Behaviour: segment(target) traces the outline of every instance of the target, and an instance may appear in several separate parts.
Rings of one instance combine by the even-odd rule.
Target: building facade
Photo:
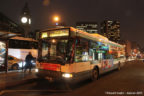
[[[0,12],[0,31],[13,32],[13,33],[22,34],[24,31],[24,29],[19,25],[7,17],[7,16]]]
[[[85,31],[89,33],[98,33],[98,24],[95,22],[78,22],[77,21],[76,26],[77,29]]]
[[[142,55],[141,52],[141,47],[137,42],[126,40],[125,42],[126,48],[125,46],[126,56],[127,57],[135,59],[138,58],[142,58],[141,55]]]
[[[20,35],[24,32],[24,29],[13,21],[7,17],[7,16],[0,12],[0,55],[1,53],[0,58],[0,71],[4,71],[8,72],[8,51],[9,43],[9,39],[15,36]]]
[[[102,22],[101,25],[100,32],[101,30],[100,34],[106,37],[110,40],[118,43],[120,42],[120,22],[118,21],[112,21],[106,20]]]

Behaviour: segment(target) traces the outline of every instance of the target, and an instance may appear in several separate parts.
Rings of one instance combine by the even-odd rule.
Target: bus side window
[[[88,61],[88,56],[89,58],[88,53],[88,41],[84,41],[80,40],[80,43],[77,43],[76,46],[75,59],[76,62],[84,62]]]
[[[97,43],[96,43],[92,41],[90,41],[89,44],[89,48],[90,52],[89,50],[89,56],[92,56],[92,60],[98,60],[98,53],[96,52],[97,50]]]
[[[89,59],[90,61],[94,60],[94,56],[95,58],[94,53],[93,49],[89,49]]]
[[[94,60],[98,60],[98,53],[96,52],[96,48],[94,51]]]

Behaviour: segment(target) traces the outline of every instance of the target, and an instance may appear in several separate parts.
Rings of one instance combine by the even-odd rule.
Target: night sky
[[[20,16],[23,8],[26,1],[29,3],[29,7],[31,12],[32,20],[32,29],[43,29],[53,24],[52,20],[52,16],[57,15],[61,16],[61,22],[65,22],[68,26],[75,26],[76,21],[92,21],[100,23],[101,22],[106,19],[109,20],[119,20],[121,25],[120,24],[121,29],[120,27],[121,34],[123,39],[126,39],[138,42],[140,44],[144,47],[144,0],[0,0],[0,12],[4,13],[4,14],[17,23],[20,23]]]

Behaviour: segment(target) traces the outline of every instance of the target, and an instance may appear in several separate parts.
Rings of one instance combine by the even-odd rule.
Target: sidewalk
[[[28,72],[25,73],[21,71],[10,72],[6,73],[0,73],[0,90],[10,87],[15,86],[21,84],[23,84],[31,80],[33,80],[37,78],[33,69],[32,73],[29,74]]]

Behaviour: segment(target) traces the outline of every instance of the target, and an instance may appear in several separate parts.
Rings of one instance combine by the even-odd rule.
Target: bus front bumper
[[[69,82],[73,80],[74,78],[73,79],[73,74],[69,73],[65,73],[58,71],[53,71],[41,69],[38,69],[36,75],[40,78],[46,79],[52,81],[64,81]]]

